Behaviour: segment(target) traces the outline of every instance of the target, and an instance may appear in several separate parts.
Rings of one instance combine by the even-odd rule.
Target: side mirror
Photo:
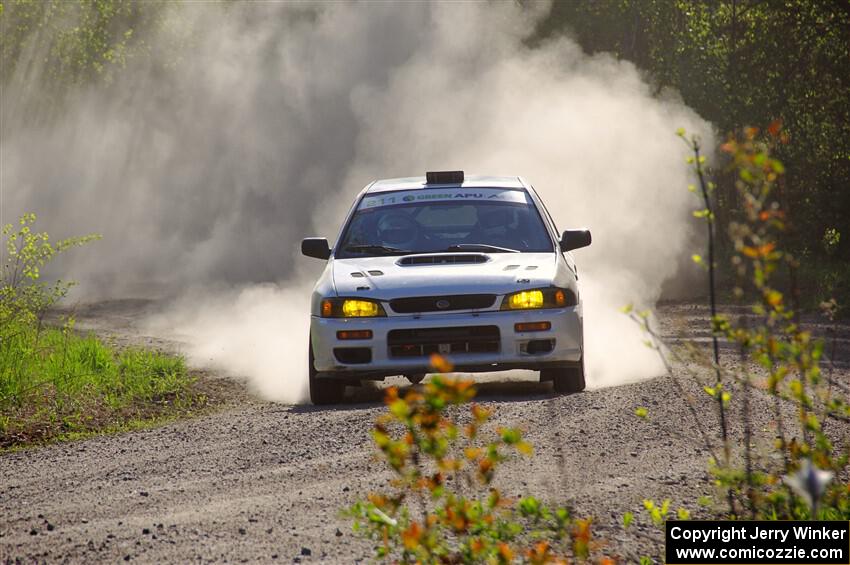
[[[331,252],[327,238],[306,238],[302,240],[301,247],[301,251],[303,255],[310,257],[327,260],[330,256]]]
[[[576,230],[568,230],[564,231],[560,242],[560,249],[564,252],[588,246],[590,245],[592,240],[590,231],[586,229],[578,229]]]

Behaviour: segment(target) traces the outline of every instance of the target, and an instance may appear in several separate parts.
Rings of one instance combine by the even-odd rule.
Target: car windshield
[[[338,245],[335,256],[341,258],[438,252],[553,252],[554,246],[539,214],[525,191],[491,189],[427,189],[382,193],[366,196],[361,201]]]

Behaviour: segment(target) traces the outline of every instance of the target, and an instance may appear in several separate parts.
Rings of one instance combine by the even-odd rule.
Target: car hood
[[[334,259],[332,267],[334,285],[338,296],[360,296],[384,300],[403,297],[448,295],[477,293],[504,294],[525,288],[530,288],[553,285],[557,268],[557,255],[553,253],[461,253],[457,254],[430,254],[344,259]]]

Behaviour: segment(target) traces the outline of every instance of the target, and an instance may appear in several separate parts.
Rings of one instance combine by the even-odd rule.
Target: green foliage
[[[809,307],[831,296],[821,291],[828,273],[845,273],[850,259],[850,246],[835,240],[835,246],[825,250],[821,239],[828,229],[850,232],[850,138],[850,49],[850,9],[847,2],[792,0],[780,3],[757,0],[615,0],[600,2],[555,2],[550,15],[538,29],[538,39],[566,32],[575,37],[588,52],[611,52],[645,70],[659,90],[670,86],[680,93],[686,104],[723,131],[738,131],[748,124],[768,124],[781,119],[786,142],[773,147],[776,158],[788,167],[781,194],[787,229],[780,234],[780,244],[806,262],[799,274],[804,295],[813,297]],[[735,185],[735,170],[717,174],[716,210],[720,234],[734,222],[742,221],[740,195]],[[838,298],[850,297],[850,283],[830,287],[843,293]],[[720,257],[734,252],[718,240]]]
[[[16,100],[15,120],[43,123],[50,118],[62,117],[66,100],[83,90],[94,87],[106,93],[124,72],[134,64],[151,66],[156,70],[165,70],[175,65],[183,54],[186,43],[192,41],[190,27],[182,25],[178,2],[107,0],[8,0],[0,13],[0,88],[7,89],[13,83],[27,95]]]
[[[65,239],[54,244],[50,242],[48,234],[44,232],[37,233],[32,231],[32,226],[36,219],[35,214],[28,213],[20,217],[18,225],[6,224],[2,229],[3,245],[5,258],[0,265],[0,328],[6,328],[0,331],[4,332],[17,323],[29,325],[40,321],[44,311],[66,295],[72,283],[59,280],[50,285],[40,280],[41,268],[59,254],[73,247],[80,246],[100,238],[97,234]],[[6,334],[0,333],[0,339]]]
[[[16,323],[4,330],[3,340],[0,344],[0,449],[22,444],[39,443],[60,437],[105,429],[116,429],[135,420],[140,422],[193,409],[205,400],[193,390],[194,378],[189,374],[182,359],[151,351],[134,349],[117,351],[92,335],[82,336],[73,331],[70,323],[62,328],[41,328]]]
[[[703,388],[717,403],[721,426],[724,407],[733,407],[725,413],[739,419],[731,425],[744,433],[739,443],[722,433],[717,441],[704,434],[705,447],[713,454],[710,463],[711,480],[719,495],[715,501],[703,496],[697,502],[717,518],[774,520],[816,519],[850,520],[850,493],[845,482],[833,478],[848,476],[848,455],[844,449],[835,446],[826,431],[830,421],[850,422],[850,389],[821,368],[826,344],[800,325],[795,272],[801,267],[797,256],[780,246],[781,236],[788,226],[787,215],[776,200],[776,188],[784,181],[785,167],[774,155],[773,148],[787,141],[778,122],[761,134],[756,128],[745,128],[741,135],[731,137],[720,148],[727,154],[742,208],[740,218],[729,225],[737,297],[756,297],[749,306],[750,314],[734,319],[718,312],[710,320],[712,335],[725,339],[739,351],[739,363],[722,363],[692,343],[681,349],[663,347],[645,318],[630,314],[651,335],[651,341],[670,371],[672,366],[665,353],[669,351],[683,371],[696,364],[717,374],[717,379]],[[775,440],[768,445],[755,445],[753,399],[757,394],[771,406]],[[646,499],[643,505],[652,523],[660,527],[666,521],[669,507]],[[778,274],[784,271],[791,272],[789,289],[778,287]],[[833,318],[837,302],[833,299],[821,305],[829,320]],[[696,159],[691,162],[702,185],[707,174]],[[698,407],[686,398],[699,425]],[[679,509],[678,519],[688,519],[688,510]],[[788,407],[793,408],[794,417],[788,418]],[[837,233],[824,238],[838,240]]]
[[[732,258],[738,281],[737,294],[758,296],[751,308],[755,322],[734,321],[725,316],[715,316],[712,327],[738,348],[744,360],[759,367],[763,376],[755,377],[747,365],[726,369],[748,396],[752,388],[775,398],[776,443],[773,447],[775,459],[758,460],[748,446],[744,451],[746,467],[741,470],[727,461],[714,470],[719,483],[730,495],[734,503],[730,511],[761,519],[789,519],[831,517],[838,519],[850,519],[850,496],[845,485],[836,482],[826,487],[824,492],[809,497],[789,487],[796,475],[806,469],[818,469],[834,474],[847,472],[848,456],[835,447],[824,431],[826,420],[836,417],[846,419],[850,414],[850,409],[843,395],[847,390],[833,390],[831,377],[824,375],[820,366],[825,343],[800,326],[798,290],[793,284],[799,259],[779,245],[782,232],[787,228],[786,215],[774,197],[775,189],[785,172],[785,166],[772,155],[772,149],[785,139],[777,123],[762,137],[755,128],[746,128],[741,136],[729,139],[721,148],[730,158],[738,177],[736,184],[743,206],[742,220],[729,226],[735,252]],[[780,399],[796,407],[797,421],[784,425]],[[777,275],[783,267],[791,272],[792,287],[784,293],[777,285]],[[745,430],[752,427],[750,409],[746,405],[742,417]]]
[[[94,82],[112,82],[116,73],[125,67],[130,58],[146,53],[151,47],[148,43],[147,32],[156,30],[164,17],[167,3],[153,2],[129,2],[121,0],[11,0],[0,14],[2,25],[0,52],[5,62],[0,80],[6,82],[17,69],[17,65],[30,63],[25,57],[40,55],[45,66],[43,78],[54,87],[63,89],[73,85]]]
[[[2,229],[5,260],[0,267],[0,448],[45,441],[54,438],[104,429],[114,429],[125,423],[142,422],[194,406],[204,400],[192,391],[193,378],[189,375],[182,359],[147,350],[126,350],[118,352],[93,336],[80,336],[74,330],[74,320],[69,317],[61,328],[45,327],[43,320],[46,311],[66,295],[72,283],[60,281],[46,283],[41,278],[41,269],[58,254],[98,239],[96,235],[71,238],[52,243],[47,233],[32,231],[35,215],[25,213],[16,226],[9,224]]]
[[[513,428],[490,430],[488,424],[493,411],[476,404],[467,404],[476,396],[472,382],[436,376],[421,391],[409,390],[401,396],[396,388],[388,389],[385,401],[389,410],[376,421],[372,436],[384,459],[394,473],[390,492],[369,494],[368,500],[357,501],[347,512],[354,520],[354,530],[375,542],[376,559],[414,563],[507,563],[517,561],[532,563],[562,563],[569,554],[583,562],[598,550],[591,538],[591,521],[572,518],[566,508],[550,509],[537,498],[529,496],[516,500],[506,499],[492,484],[498,466],[516,452],[530,457],[532,449],[520,430]],[[462,405],[470,407],[464,416],[454,408]],[[604,556],[599,562],[614,563]]]
[[[824,250],[828,255],[833,255],[836,251],[840,242],[840,232],[834,228],[827,228],[822,239]]]
[[[659,505],[650,499],[644,499],[643,504],[644,508],[651,518],[653,525],[661,526],[667,518],[669,511],[670,500],[666,499]]]

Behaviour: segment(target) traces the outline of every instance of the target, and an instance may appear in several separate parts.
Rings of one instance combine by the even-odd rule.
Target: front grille
[[[410,313],[459,310],[482,309],[491,307],[495,302],[496,294],[471,294],[467,295],[434,296],[392,299],[389,303],[394,312],[403,314]]]
[[[468,327],[419,328],[414,329],[392,330],[388,333],[388,341],[390,357],[427,357],[434,353],[447,354],[462,354],[500,352],[500,333],[497,326],[470,326]]]

